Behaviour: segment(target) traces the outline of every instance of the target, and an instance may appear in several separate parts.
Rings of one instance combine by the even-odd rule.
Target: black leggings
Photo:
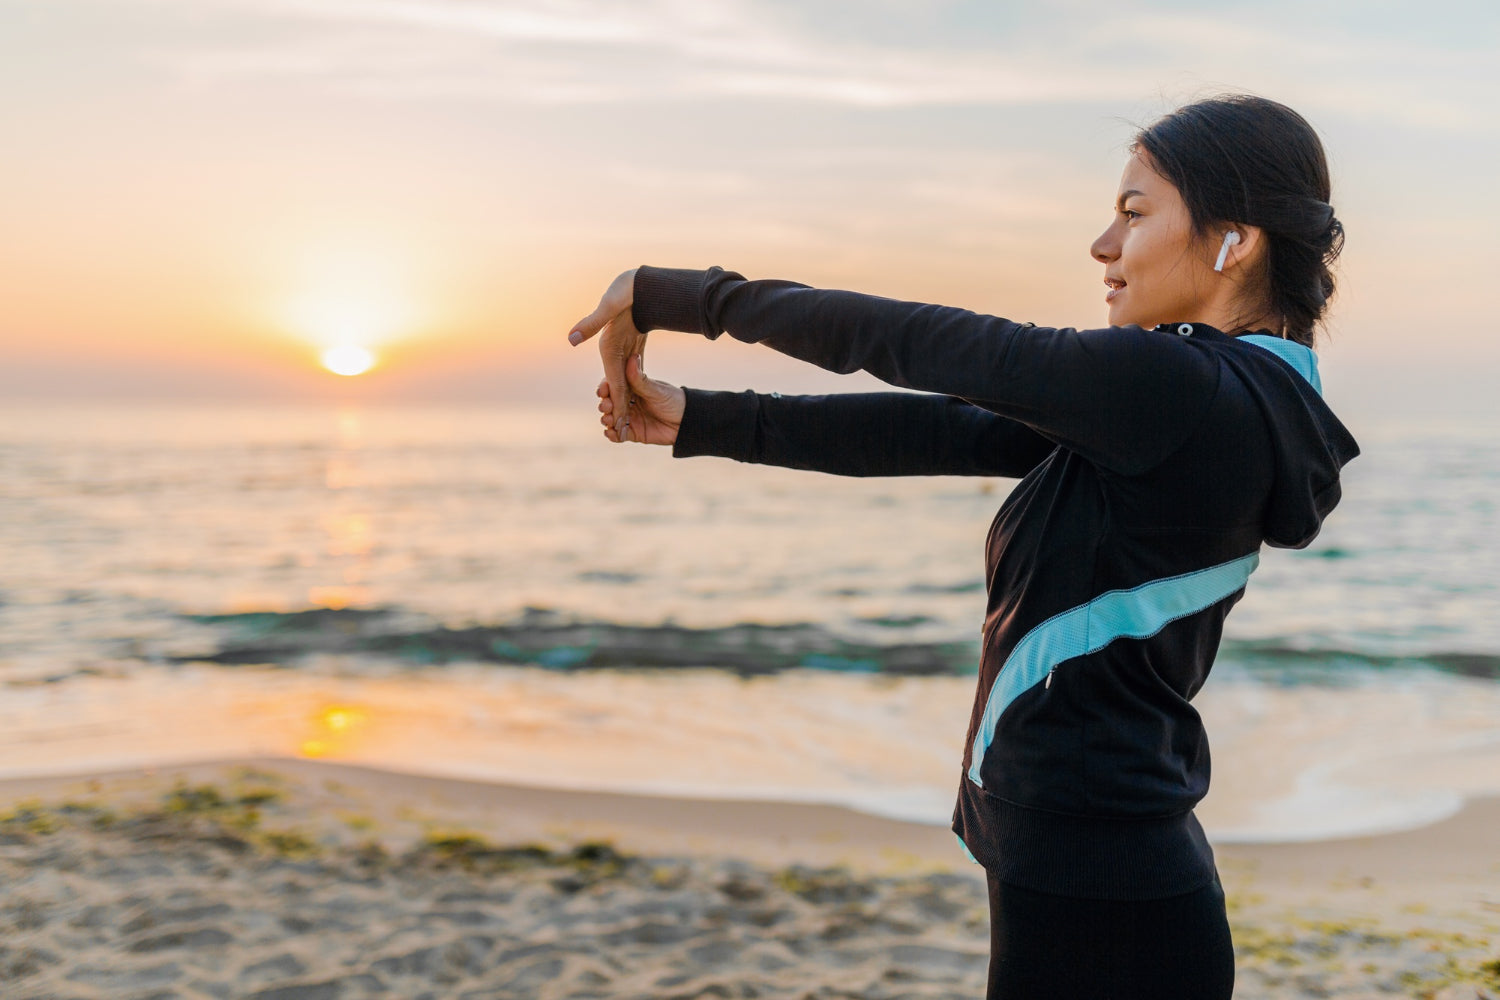
[[[1102,901],[1053,896],[1004,883],[989,877],[991,948],[987,1000],[1040,1000],[1044,998],[1092,1000],[1230,1000],[1234,978],[1234,958],[1222,889],[1218,881],[1186,895],[1146,901]]]

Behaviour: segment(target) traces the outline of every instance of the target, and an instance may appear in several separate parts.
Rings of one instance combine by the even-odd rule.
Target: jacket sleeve
[[[714,455],[742,461],[849,476],[970,475],[1021,478],[1056,448],[1054,444],[1021,424],[952,397],[897,392],[799,396],[687,389],[685,411],[673,452],[676,457]]]
[[[836,373],[864,370],[892,385],[960,398],[1015,421],[1112,472],[1133,476],[1153,468],[1178,448],[1198,425],[1218,389],[1218,367],[1210,352],[1198,349],[1189,338],[1129,326],[1086,331],[1037,327],[958,308],[908,302],[849,292],[816,289],[789,281],[752,281],[716,267],[703,271],[642,267],[636,272],[633,317],[639,330],[671,329],[762,344]]]

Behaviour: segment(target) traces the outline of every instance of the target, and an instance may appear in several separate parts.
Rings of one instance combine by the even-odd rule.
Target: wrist
[[[754,451],[754,439],[759,407],[758,399],[754,391],[734,392],[703,390],[684,387],[684,406],[673,447],[673,457],[713,455],[749,462]]]
[[[705,333],[700,302],[705,271],[693,269],[660,268],[643,265],[635,269],[633,285],[632,319],[637,330],[643,333],[658,329],[697,333]]]

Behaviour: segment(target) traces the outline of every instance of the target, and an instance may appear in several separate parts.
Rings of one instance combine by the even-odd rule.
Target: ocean
[[[64,773],[247,755],[303,755],[425,773],[558,787],[834,803],[922,822],[948,823],[975,680],[985,529],[1013,483],[996,478],[848,479],[706,459],[672,460],[666,449],[607,444],[590,408],[7,403],[0,418],[0,775]],[[1213,744],[1214,786],[1198,815],[1220,841],[1309,839],[1408,828],[1452,814],[1469,795],[1500,794],[1500,443],[1487,420],[1409,415],[1350,424],[1364,452],[1345,472],[1344,501],[1308,550],[1265,550],[1198,705]]]

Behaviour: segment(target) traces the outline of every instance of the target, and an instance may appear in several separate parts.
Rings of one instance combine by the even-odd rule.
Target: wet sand
[[[684,799],[529,788],[409,775],[323,762],[278,759],[223,762],[82,777],[9,779],[0,786],[0,996],[21,1000],[73,997],[239,998],[302,1000],[372,997],[973,997],[983,995],[988,919],[980,870],[964,861],[950,832],[830,806]],[[1479,799],[1450,820],[1408,833],[1302,844],[1217,846],[1239,956],[1238,997],[1500,997],[1500,799]]]

